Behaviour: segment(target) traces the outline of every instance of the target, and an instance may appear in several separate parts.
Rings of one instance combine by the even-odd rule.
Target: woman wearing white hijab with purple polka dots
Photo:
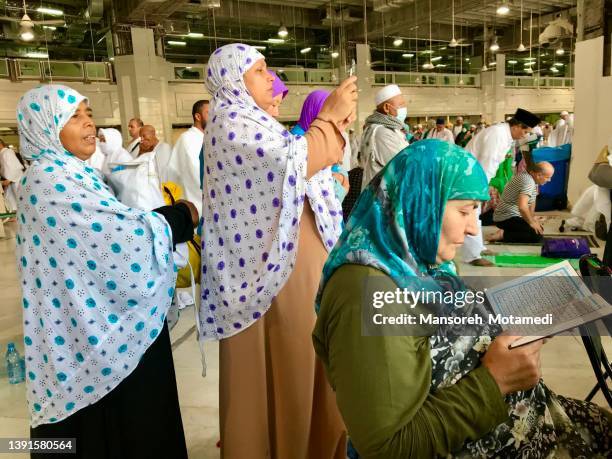
[[[303,137],[293,135],[264,111],[272,102],[273,77],[268,73],[263,55],[249,45],[234,44],[221,47],[210,57],[206,84],[211,95],[210,121],[205,136],[203,207],[202,297],[200,309],[201,340],[220,340],[220,419],[222,458],[342,458],[346,456],[345,429],[336,407],[334,394],[325,378],[323,367],[314,354],[311,335],[315,321],[314,302],[324,262],[339,236],[342,222],[341,204],[334,195],[331,166],[342,159],[344,142],[341,133],[353,119],[357,95],[354,77],[346,80],[330,97],[307,133]]]

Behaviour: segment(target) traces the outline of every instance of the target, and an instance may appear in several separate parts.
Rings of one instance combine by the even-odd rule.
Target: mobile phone
[[[356,63],[354,59],[352,59],[350,69],[349,67],[348,73],[349,78],[355,74],[356,67]]]

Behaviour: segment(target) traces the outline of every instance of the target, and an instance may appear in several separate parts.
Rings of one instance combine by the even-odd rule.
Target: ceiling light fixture
[[[507,3],[505,2],[504,2],[497,8],[496,13],[499,15],[507,15],[510,11],[510,9]]]
[[[30,41],[34,39],[34,23],[27,14],[24,14],[20,23],[19,37],[24,41]]]
[[[300,50],[301,55],[302,54],[306,54],[310,52],[311,50],[311,48],[309,47],[307,47]]]
[[[402,57],[405,58],[413,58],[414,56],[414,54],[412,53],[406,53],[402,54]]]
[[[515,60],[510,60],[509,59],[508,64],[513,65],[517,64],[519,62]]]
[[[523,33],[523,0],[521,0],[520,19],[520,28],[521,40],[520,44],[517,49],[518,52],[524,52],[526,49],[522,41]]]
[[[256,49],[261,51],[266,50],[266,46],[258,45],[254,45],[256,46],[252,46]]]
[[[272,44],[281,44],[285,42],[283,39],[275,38],[268,38],[267,41]]]
[[[431,0],[429,0],[429,55],[433,54],[432,43],[432,9]],[[434,68],[434,67],[430,57],[430,61],[426,63],[422,66],[423,69],[430,70]]]
[[[432,58],[431,57],[431,62],[435,62],[441,60],[442,58],[442,56],[437,56]]]
[[[396,47],[398,47],[402,45],[403,43],[403,39],[399,38],[397,38],[393,41],[393,45]]]
[[[561,44],[560,44],[558,48],[556,49],[555,53],[560,56],[565,54],[565,52]]]
[[[172,46],[186,46],[187,44],[186,42],[182,41],[169,40],[167,43]]]
[[[54,16],[61,16],[64,14],[62,10],[55,9],[53,8],[40,7],[36,9],[37,12]]]
[[[458,42],[455,37],[455,17],[454,0],[452,2],[452,38],[450,42],[449,43],[449,47],[453,48],[458,46]]]
[[[495,52],[497,52],[499,49],[500,48],[497,40],[497,37],[495,37],[493,42],[490,46],[490,51]]]
[[[24,57],[33,58],[47,59],[49,56],[47,52],[27,52]]]
[[[558,73],[560,71],[555,67],[554,66],[549,69],[554,73]]]
[[[57,29],[55,26],[49,26],[45,25],[44,24],[43,29],[54,31]]]
[[[281,25],[277,33],[279,37],[284,38],[286,38],[287,37],[289,33],[286,27],[282,24]]]
[[[189,32],[187,36],[187,37],[192,38],[200,38],[198,39],[204,38],[204,34],[203,33]]]
[[[334,58],[334,59],[339,57],[339,53],[337,51],[333,51],[331,54],[331,57]]]
[[[563,67],[564,65],[563,63],[557,62],[553,64],[555,65],[553,66],[559,67]]]

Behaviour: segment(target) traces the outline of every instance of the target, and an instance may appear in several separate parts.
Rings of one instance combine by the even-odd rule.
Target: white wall
[[[597,155],[608,142],[612,134],[612,123],[610,119],[610,110],[612,98],[612,76],[602,76],[603,66],[604,38],[600,37],[593,39],[576,43],[575,90],[575,126],[569,184],[568,195],[571,202],[575,202],[580,195],[591,183],[588,179],[588,174]]]
[[[99,83],[87,84],[76,82],[57,82],[60,84],[68,85],[89,98],[93,110],[93,114],[96,124],[105,125],[120,125],[119,104],[118,95],[116,85],[110,85],[107,83]],[[34,81],[12,82],[8,80],[0,80],[0,126],[16,126],[16,108],[19,98],[27,91],[40,85],[40,81]]]
[[[575,102],[574,90],[565,88],[551,89],[540,89],[510,88],[506,87],[504,91],[506,113],[512,113],[519,107],[523,108],[536,113],[556,113],[565,110],[573,113]]]

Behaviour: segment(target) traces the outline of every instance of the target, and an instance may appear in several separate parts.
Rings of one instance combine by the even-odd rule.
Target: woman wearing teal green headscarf
[[[473,156],[459,147],[437,140],[426,140],[414,144],[399,153],[372,181],[360,197],[343,233],[325,265],[318,301],[319,315],[313,336],[316,351],[324,363],[328,377],[336,392],[337,402],[355,447],[363,458],[428,458],[444,456],[466,458],[610,457],[610,423],[597,405],[556,396],[540,381],[539,352],[543,341],[509,351],[508,344],[517,337],[497,336],[500,330],[494,326],[476,325],[461,328],[448,326],[423,330],[423,336],[377,336],[364,336],[362,320],[362,288],[376,287],[378,291],[393,294],[398,287],[458,292],[466,288],[456,274],[452,261],[465,236],[476,231],[475,207],[488,198],[487,177]],[[479,311],[479,306],[455,304],[441,307],[451,316],[468,316]],[[387,313],[407,310],[391,302],[384,306]],[[434,306],[418,304],[414,311],[426,312]]]

